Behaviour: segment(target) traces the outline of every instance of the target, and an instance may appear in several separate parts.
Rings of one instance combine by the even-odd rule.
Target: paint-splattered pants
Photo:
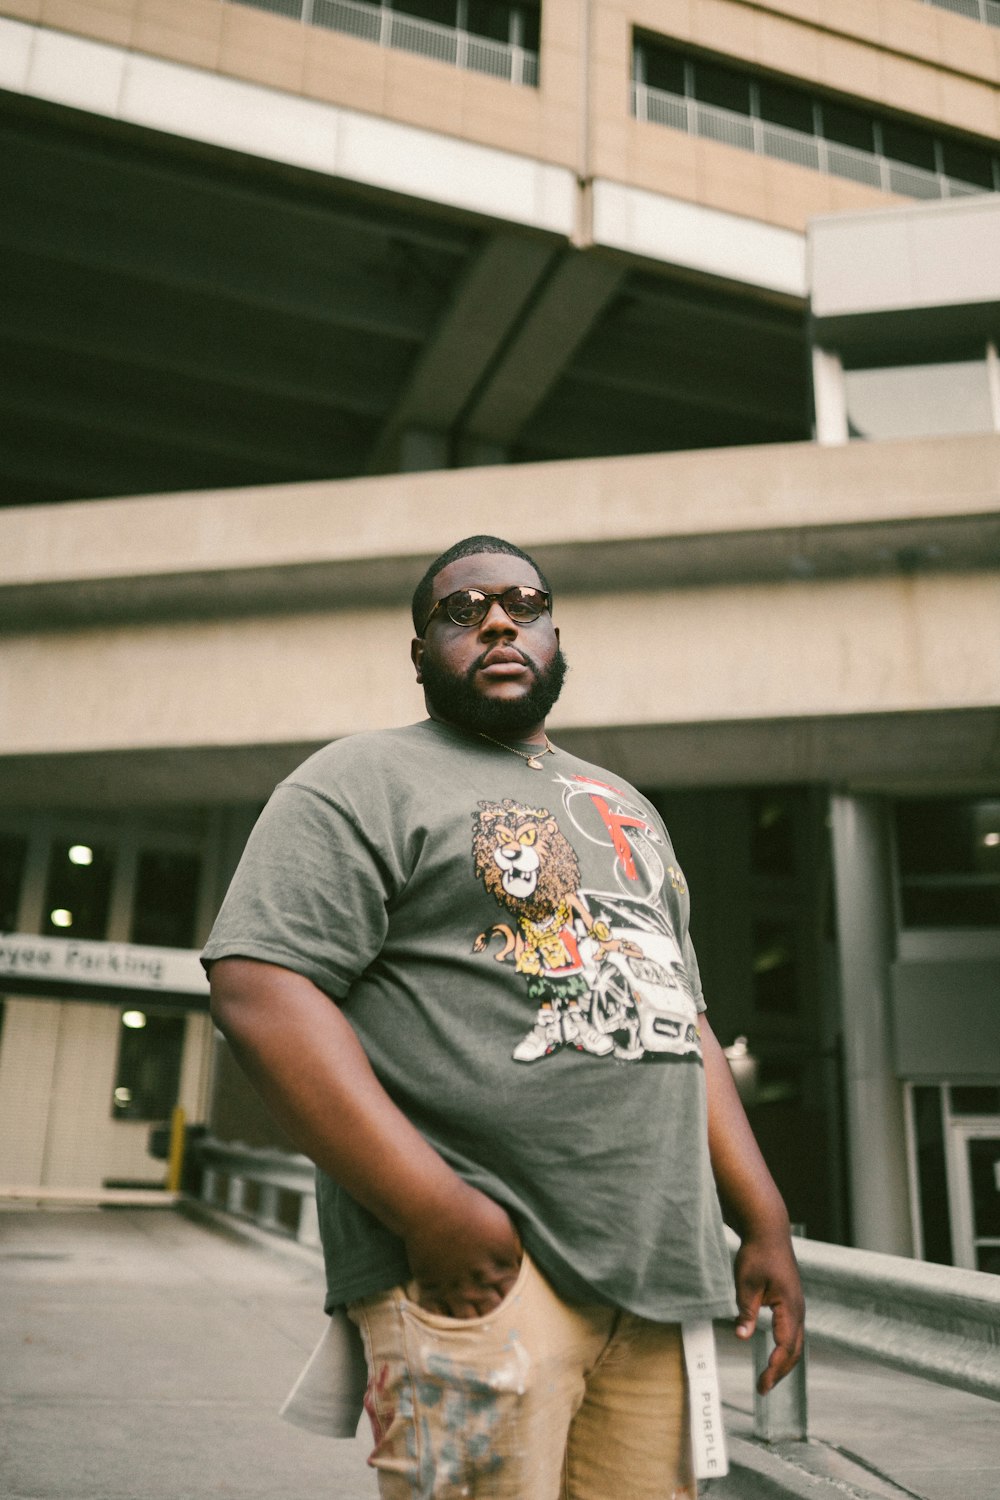
[[[370,1463],[378,1470],[381,1500],[609,1500],[618,1495],[634,1500],[688,1500],[696,1494],[689,1456],[686,1388],[679,1326],[653,1323],[603,1306],[580,1307],[563,1302],[526,1255],[514,1287],[497,1310],[477,1319],[459,1320],[426,1312],[400,1288],[353,1304],[348,1310],[364,1338],[370,1376],[366,1404],[376,1440]]]

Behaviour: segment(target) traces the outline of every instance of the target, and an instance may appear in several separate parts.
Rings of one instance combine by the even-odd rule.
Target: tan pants
[[[482,1318],[459,1320],[424,1311],[400,1288],[353,1304],[347,1311],[364,1338],[370,1378],[365,1400],[376,1442],[369,1462],[378,1470],[381,1500],[615,1500],[688,1500],[697,1493],[690,1465],[686,1387],[679,1325],[656,1324],[603,1306],[575,1306],[563,1303],[526,1255],[516,1283],[500,1307]]]

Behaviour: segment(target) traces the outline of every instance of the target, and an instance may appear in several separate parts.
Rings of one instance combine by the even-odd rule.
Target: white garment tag
[[[712,1322],[706,1321],[686,1322],[681,1326],[688,1381],[693,1459],[696,1479],[705,1479],[725,1476],[728,1470],[716,1358],[715,1338]]]

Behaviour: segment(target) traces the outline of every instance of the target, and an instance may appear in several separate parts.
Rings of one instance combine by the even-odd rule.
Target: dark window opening
[[[169,1117],[177,1101],[185,1027],[185,1016],[131,1009],[121,1012],[118,1061],[112,1103],[113,1118],[145,1121],[163,1121]]]
[[[936,1086],[920,1086],[913,1089],[912,1096],[918,1191],[923,1241],[924,1258],[931,1262],[948,1265],[953,1263],[950,1215],[948,1198],[946,1156],[940,1089]]]
[[[994,184],[993,163],[991,156],[987,151],[963,142],[944,140],[942,144],[943,160],[943,168],[946,175],[957,180],[992,190]]]
[[[699,59],[694,66],[694,96],[701,102],[747,115],[751,114],[750,76]]]
[[[821,104],[821,125],[823,137],[828,141],[870,153],[875,151],[874,126],[872,118],[861,111],[842,104],[824,100]]]
[[[763,80],[759,85],[759,114],[764,121],[812,135],[814,129],[813,106],[811,98],[806,93]]]
[[[792,924],[760,919],[753,923],[753,993],[755,1009],[760,1013],[785,1015],[793,1014],[798,1010],[799,990],[795,932]]]
[[[749,71],[662,43],[654,36],[636,32],[633,45],[633,80],[652,89],[693,98],[702,104],[734,112],[801,135],[824,138],[832,146],[843,146],[932,174],[942,171],[948,179],[989,190],[1000,183],[1000,159],[988,146],[938,134],[924,126],[846,102],[824,98],[790,81],[756,77]],[[855,178],[860,165],[832,152],[821,160],[825,170]],[[767,154],[781,155],[780,141],[766,135],[756,145]],[[711,135],[711,124],[694,115],[688,128]],[[862,180],[879,181],[872,167]]]
[[[27,857],[28,842],[25,837],[13,834],[0,834],[0,932],[10,932],[16,930],[22,885]]]
[[[936,170],[935,147],[934,137],[928,133],[900,122],[888,119],[881,122],[883,154],[893,160],[911,165],[932,172]]]
[[[145,850],[139,857],[136,876],[132,926],[132,942],[157,946],[191,948],[195,942],[195,926],[201,867],[200,859],[196,854]]]
[[[654,88],[683,97],[686,91],[684,59],[680,55],[657,48],[647,48],[636,42],[636,61],[641,64],[642,76],[641,81]]]
[[[901,800],[895,806],[896,843],[904,927],[1000,927],[1000,800],[945,798]]]
[[[795,832],[796,822],[795,816],[796,807],[791,797],[777,790],[749,794],[751,826],[750,857],[753,869],[762,874],[790,877],[794,876],[796,867]]]
[[[950,1090],[950,1107],[952,1115],[1000,1115],[1000,1087],[987,1085],[951,1085]]]
[[[114,854],[110,848],[60,838],[51,845],[42,930],[45,934],[87,939],[103,940],[106,934],[114,866]]]
[[[406,4],[396,4],[390,7],[398,12],[454,29],[457,20],[455,0],[406,0]]]

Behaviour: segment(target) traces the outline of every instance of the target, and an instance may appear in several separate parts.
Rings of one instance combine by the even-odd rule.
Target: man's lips
[[[507,646],[493,648],[482,656],[473,668],[473,672],[482,672],[491,677],[513,676],[526,671],[534,672],[533,664],[516,648]]]

